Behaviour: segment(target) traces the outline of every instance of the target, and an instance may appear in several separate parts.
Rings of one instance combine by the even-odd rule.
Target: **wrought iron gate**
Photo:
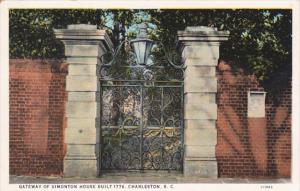
[[[144,170],[148,169],[165,170],[182,170],[182,138],[183,134],[182,117],[182,84],[178,83],[173,85],[167,85],[160,83],[152,87],[148,87],[140,82],[133,84],[129,84],[124,81],[117,81],[112,85],[102,84],[102,102],[101,106],[102,112],[101,128],[102,132],[101,138],[102,142],[102,169],[107,170]]]
[[[176,65],[171,62],[167,59],[156,59],[153,57],[143,64],[139,64],[135,60],[136,55],[129,51],[122,51],[118,49],[114,56],[113,60],[107,64],[103,64],[100,69],[101,97],[100,107],[101,143],[101,170],[182,170],[183,152],[183,78],[184,70],[182,66]],[[116,54],[120,54],[119,59],[116,58]]]

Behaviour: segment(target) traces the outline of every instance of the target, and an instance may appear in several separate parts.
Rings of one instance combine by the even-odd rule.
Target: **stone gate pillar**
[[[216,68],[219,56],[219,46],[221,41],[227,40],[229,33],[224,31],[218,31],[213,28],[199,26],[201,27],[188,27],[183,31],[178,31],[178,40],[182,53],[182,58],[186,66],[184,82],[184,94],[185,98],[184,109],[185,132],[184,139],[185,150],[184,163],[184,175],[189,176],[194,176],[216,178],[218,177],[218,172],[217,163],[215,155],[215,147],[217,143],[217,132],[215,123],[217,118],[217,106],[216,101],[217,85]]]
[[[99,57],[105,52],[112,48],[112,44],[105,30],[98,30],[95,25],[77,24],[79,25],[68,25],[67,29],[59,29],[55,30],[56,37],[62,40],[65,46],[65,56],[67,57],[68,69],[68,75],[66,81],[66,90],[68,93],[68,100],[66,105],[67,127],[65,131],[65,141],[67,148],[64,160],[64,176],[96,176],[99,162],[99,145],[100,131],[99,118],[100,114],[99,101],[99,94],[100,86],[98,76],[98,70],[100,62]]]

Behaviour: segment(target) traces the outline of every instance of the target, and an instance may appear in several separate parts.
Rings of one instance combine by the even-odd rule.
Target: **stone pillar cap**
[[[217,28],[210,27],[204,26],[187,26],[185,30],[186,31],[193,32],[197,32],[201,31],[206,32],[217,31]]]
[[[67,26],[67,29],[54,29],[54,33],[55,33],[57,39],[60,39],[64,41],[72,40],[83,41],[103,41],[104,44],[108,50],[112,50],[113,48],[113,44],[106,31],[106,30],[97,29],[97,25],[83,24],[72,24]]]
[[[80,30],[90,30],[97,29],[97,25],[85,24],[70,24],[72,25],[67,25],[67,29]]]
[[[204,26],[189,26],[183,31],[178,31],[178,41],[181,42],[190,41],[197,42],[217,42],[224,41],[228,40],[229,32],[230,31],[218,31],[217,28],[210,27]]]

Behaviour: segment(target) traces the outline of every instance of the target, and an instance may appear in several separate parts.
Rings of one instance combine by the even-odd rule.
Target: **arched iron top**
[[[178,54],[175,50],[167,50],[161,42],[151,40],[147,36],[147,25],[144,23],[139,26],[139,30],[136,38],[132,40],[125,39],[125,40],[121,42],[114,52],[109,52],[104,54],[100,57],[101,61],[100,74],[100,78],[103,80],[129,80],[164,81],[182,81],[184,77],[184,72],[185,68],[181,60],[180,54]]]

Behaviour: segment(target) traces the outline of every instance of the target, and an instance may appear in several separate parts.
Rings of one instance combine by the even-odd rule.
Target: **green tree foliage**
[[[220,58],[234,63],[233,67],[241,67],[251,73],[255,73],[261,81],[265,81],[270,80],[279,73],[283,73],[291,74],[292,32],[292,14],[291,10],[200,10],[150,10],[151,22],[157,24],[157,35],[165,42],[163,43],[172,45],[176,40],[176,36],[177,30],[184,30],[186,26],[208,26],[215,27],[219,30],[228,30],[230,34],[229,40],[222,45],[220,49]]]
[[[277,77],[280,73],[291,74],[292,36],[292,10],[216,10],[29,10],[14,9],[10,11],[10,58],[59,58],[63,57],[63,48],[62,43],[56,40],[53,33],[53,28],[65,28],[67,24],[86,23],[97,24],[99,28],[107,27],[115,45],[117,45],[127,36],[130,38],[135,36],[135,32],[130,30],[135,24],[146,20],[151,28],[150,33],[151,38],[162,41],[166,47],[175,47],[176,35],[178,30],[184,30],[186,26],[197,26],[201,25],[215,27],[219,30],[228,30],[230,34],[229,40],[221,45],[220,58],[228,61],[232,61],[232,67],[242,67],[245,71],[256,74],[261,81],[273,80],[275,75],[279,80],[285,80]]]
[[[10,32],[9,37],[10,43],[9,48],[11,58],[59,58],[63,57],[63,44],[59,40],[55,39],[53,28],[65,28],[69,24],[84,23],[88,23],[95,24],[99,26],[103,23],[103,18],[104,12],[101,10],[64,10],[22,9],[14,9],[9,11],[9,28]]]

